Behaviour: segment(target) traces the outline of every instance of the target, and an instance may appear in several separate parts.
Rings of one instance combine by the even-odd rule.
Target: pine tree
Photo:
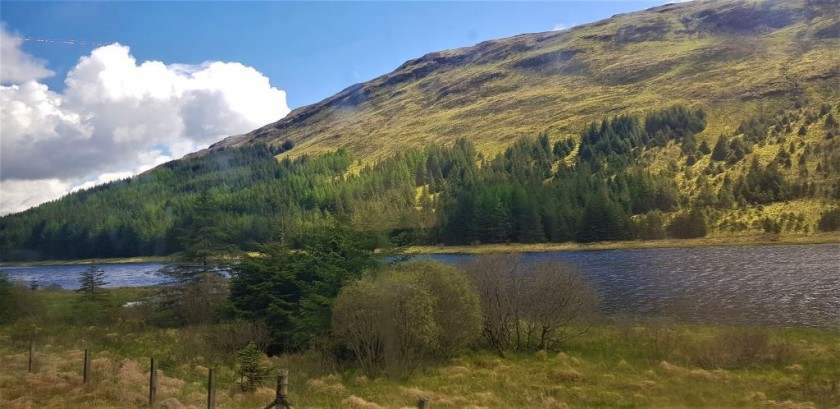
[[[713,149],[711,159],[718,161],[722,161],[726,159],[729,153],[729,144],[727,138],[721,134],[718,139]]]
[[[237,357],[236,357],[241,390],[247,392],[254,392],[263,382],[268,374],[269,370],[261,366],[260,361],[261,354],[254,342],[250,342],[247,346],[237,352]]]
[[[80,288],[75,291],[80,294],[80,300],[90,302],[101,302],[105,300],[104,286],[108,284],[105,280],[105,271],[95,266],[91,266],[79,274],[79,280]]]

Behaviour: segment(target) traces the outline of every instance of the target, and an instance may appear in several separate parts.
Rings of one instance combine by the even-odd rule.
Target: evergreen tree
[[[724,136],[720,135],[712,151],[711,159],[718,161],[724,161],[728,156],[730,152],[729,147],[729,143],[728,139]]]
[[[79,280],[80,287],[75,291],[80,294],[80,300],[87,302],[102,302],[106,299],[104,287],[107,283],[105,279],[105,271],[95,266],[91,266],[80,273]]]

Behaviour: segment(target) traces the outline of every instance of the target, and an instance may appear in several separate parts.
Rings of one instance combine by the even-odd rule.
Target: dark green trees
[[[374,269],[378,266],[373,251],[375,245],[370,236],[337,224],[317,231],[305,243],[302,251],[294,251],[280,245],[269,245],[261,248],[259,254],[245,256],[233,269],[230,284],[230,295],[234,314],[253,320],[265,322],[271,332],[272,338],[269,350],[274,352],[292,349],[309,344],[324,336],[329,331],[332,303],[339,290],[347,281],[360,279],[363,271]]]
[[[580,242],[590,242],[610,240],[626,240],[632,238],[629,218],[616,203],[611,201],[604,195],[595,194],[589,197],[585,207],[577,229],[576,240]]]
[[[678,238],[691,238],[702,237],[707,234],[706,216],[702,210],[695,208],[690,210],[687,214],[677,215],[668,227],[669,234],[673,237]]]
[[[822,214],[818,222],[818,226],[819,230],[824,231],[835,231],[840,230],[840,207],[826,211]]]

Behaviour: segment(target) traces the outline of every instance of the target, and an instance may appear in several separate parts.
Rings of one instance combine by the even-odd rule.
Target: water
[[[583,273],[596,288],[602,300],[602,312],[613,315],[668,318],[681,322],[718,324],[840,327],[840,243],[814,245],[781,245],[611,250],[534,253],[522,254],[523,263],[558,262],[573,266]],[[465,261],[474,256],[464,255],[431,255],[433,259],[453,263]]]
[[[536,253],[523,253],[523,263],[550,262],[566,263],[580,270],[596,288],[602,300],[602,311],[611,315],[624,315],[648,318],[661,317],[683,322],[722,324],[840,327],[840,244],[782,245],[577,251]],[[110,286],[136,286],[159,284],[166,279],[155,273],[164,265],[157,263],[101,264]],[[76,288],[78,275],[86,266],[41,266],[35,267],[3,267],[13,279],[23,282],[36,280],[42,285],[56,283],[65,288]],[[459,263],[478,256],[437,254],[424,257],[450,263]]]
[[[22,266],[0,267],[1,271],[7,272],[12,280],[26,284],[36,282],[42,287],[57,285],[65,289],[77,289],[79,285],[79,274],[90,267],[89,265],[56,265],[52,266]],[[166,265],[159,263],[123,263],[119,264],[97,264],[96,266],[104,271],[108,287],[145,286],[159,284],[169,281],[166,277],[159,274],[160,269]]]

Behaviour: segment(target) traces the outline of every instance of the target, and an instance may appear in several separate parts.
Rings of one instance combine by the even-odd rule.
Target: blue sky
[[[294,108],[319,101],[354,83],[365,81],[393,70],[406,60],[434,51],[472,45],[486,40],[596,21],[615,14],[644,9],[665,1],[462,2],[109,2],[4,2],[0,3],[0,18],[10,33],[28,37],[61,40],[68,39],[106,43],[118,42],[131,48],[131,52],[139,61],[156,60],[166,63],[197,64],[206,61],[235,61],[254,68],[269,78],[273,86],[286,91],[289,107]],[[43,81],[53,90],[62,91],[65,73],[94,48],[24,41],[22,50],[47,61],[46,66],[57,74]]]

